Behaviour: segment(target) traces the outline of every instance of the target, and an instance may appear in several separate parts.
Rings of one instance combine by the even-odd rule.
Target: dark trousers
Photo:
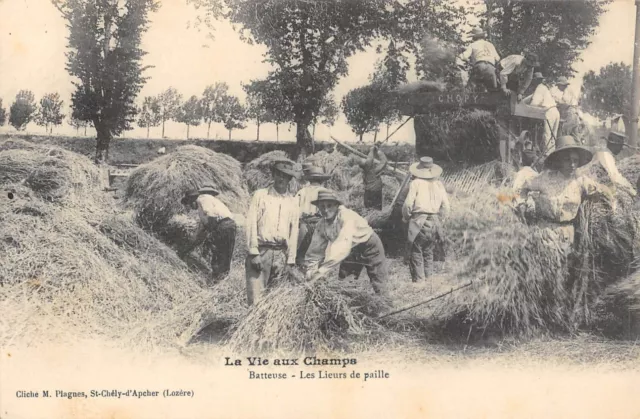
[[[382,208],[382,199],[383,201],[382,189],[370,190],[365,189],[364,194],[364,204],[365,208],[369,208],[381,210]]]
[[[260,257],[261,261],[261,270],[256,270],[251,264],[254,255],[247,255],[245,263],[247,299],[249,306],[260,300],[265,294],[267,289],[278,279],[282,277],[286,274],[287,256],[288,251],[286,246],[275,247],[259,246]]]
[[[471,79],[474,84],[478,86],[483,86],[489,91],[493,91],[497,89],[497,78],[495,66],[485,61],[481,61],[475,64],[471,72]]]
[[[374,290],[377,294],[388,295],[388,271],[384,249],[383,245],[378,235],[374,231],[369,240],[354,247],[348,257],[340,264],[339,273],[339,278],[343,279],[353,274],[357,280],[363,268],[365,266],[371,283]]]
[[[320,218],[321,217],[310,217],[308,218],[301,218],[299,222],[299,231],[297,251],[296,260],[296,264],[300,266],[304,265],[304,258],[309,247],[315,230],[316,225]]]
[[[226,276],[230,270],[235,244],[237,227],[235,222],[229,218],[225,218],[211,227],[210,234],[208,239],[211,252],[211,265],[213,280],[217,282]]]
[[[424,281],[433,274],[434,258],[434,252],[438,236],[436,220],[427,220],[416,237],[411,248],[409,264],[411,276],[413,282]]]

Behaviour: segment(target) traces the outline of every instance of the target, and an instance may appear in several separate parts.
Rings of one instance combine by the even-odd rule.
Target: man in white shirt
[[[355,212],[343,206],[340,200],[333,191],[327,190],[318,191],[318,198],[312,203],[319,208],[322,218],[318,223],[314,232],[311,244],[305,256],[305,263],[307,270],[307,278],[314,281],[322,278],[339,265],[339,278],[344,278],[353,275],[357,278],[365,266],[374,291],[379,294],[389,303],[388,288],[388,273],[384,248],[379,236],[375,233],[366,220]]]
[[[248,301],[250,305],[258,301],[272,284],[275,279],[285,274],[286,266],[295,264],[299,229],[299,215],[298,200],[287,191],[291,178],[298,176],[291,161],[275,161],[272,167],[273,184],[266,188],[255,191],[247,215],[247,237],[248,255],[245,263]]]
[[[312,202],[317,199],[318,192],[324,188],[324,184],[331,176],[324,173],[323,168],[312,165],[303,167],[304,177],[308,183],[300,189],[296,196],[298,200],[300,213],[298,245],[296,264],[302,266],[304,263],[304,256],[310,244],[316,224],[321,218],[317,208]]]
[[[534,81],[536,85],[534,93],[530,96],[524,99],[524,102],[532,106],[542,107],[546,110],[545,115],[543,138],[545,149],[545,154],[548,155],[554,151],[556,147],[556,141],[560,119],[560,116],[554,99],[549,89],[544,82],[544,77],[540,72],[536,72],[533,77]]]
[[[488,90],[492,91],[497,89],[496,65],[500,61],[500,57],[497,52],[493,44],[484,39],[486,36],[485,32],[480,28],[473,28],[471,34],[473,41],[458,58],[458,65],[462,66],[465,62],[470,64],[472,68],[470,80],[478,85],[482,85]]]
[[[440,215],[446,215],[450,207],[447,193],[442,182],[438,179],[442,172],[442,168],[434,163],[432,157],[421,157],[419,162],[410,166],[410,172],[414,177],[410,184],[408,193],[402,208],[403,221],[409,223],[408,230],[408,241],[411,247],[409,265],[413,282],[424,281],[433,273],[434,252],[436,241],[443,239],[440,224]]]
[[[213,186],[205,186],[197,191],[188,192],[181,202],[185,205],[198,210],[199,223],[194,240],[179,253],[182,258],[189,253],[196,247],[204,243],[208,243],[211,254],[211,268],[214,283],[219,281],[229,273],[234,250],[237,226],[233,215],[226,205],[216,197],[220,193]]]
[[[500,84],[502,89],[505,94],[509,95],[511,90],[518,94],[518,101],[521,101],[524,94],[531,83],[533,76],[534,68],[540,66],[537,54],[529,53],[524,56],[520,55],[510,55],[501,60],[499,64],[500,80]]]
[[[563,76],[558,78],[555,87],[551,89],[551,93],[557,104],[562,124],[561,135],[573,135],[577,137],[576,132],[580,123],[580,116],[578,110],[578,98],[572,90],[568,88],[569,84],[567,78]]]

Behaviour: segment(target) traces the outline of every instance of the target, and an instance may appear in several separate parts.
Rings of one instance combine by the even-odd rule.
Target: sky
[[[198,12],[182,0],[163,0],[160,10],[152,14],[150,28],[143,38],[143,49],[148,52],[143,64],[153,66],[146,74],[149,78],[139,97],[139,103],[144,96],[155,95],[172,85],[186,98],[192,95],[200,96],[207,85],[225,81],[230,87],[230,92],[244,99],[241,84],[265,77],[270,68],[263,62],[264,47],[257,45],[252,46],[241,41],[230,25],[223,22],[216,23],[215,40],[209,39],[207,30],[193,27]],[[72,79],[65,70],[66,59],[67,29],[64,21],[49,0],[0,0],[0,97],[7,109],[20,89],[31,89],[37,100],[46,93],[59,92],[65,101],[65,111],[69,114],[70,96],[73,90]],[[582,53],[582,62],[574,64],[579,73],[571,82],[571,88],[579,90],[583,72],[598,69],[612,61],[631,64],[633,59],[635,8],[633,0],[614,0],[601,18],[599,29],[592,39],[592,44]],[[366,84],[379,56],[372,50],[354,55],[349,61],[349,75],[340,80],[334,92],[337,103],[349,90]],[[331,128],[318,125],[315,139],[329,141],[329,136],[351,141],[356,137],[341,114],[336,124]],[[165,126],[165,136],[172,138],[186,138],[186,125],[170,122]],[[416,139],[410,121],[394,135],[393,140],[412,142]],[[233,130],[232,139],[256,139],[256,126],[250,122],[245,130]],[[271,124],[261,125],[260,138],[276,140],[276,128]],[[295,127],[280,126],[280,141],[295,141]],[[222,125],[214,124],[211,128],[211,139],[227,139],[228,132]],[[206,125],[190,128],[190,137],[206,138]],[[76,131],[66,123],[54,129],[54,134],[74,135]],[[146,137],[146,130],[137,128],[126,132],[124,137]],[[32,123],[26,128],[29,133],[44,133],[44,129]],[[151,129],[151,137],[160,138],[160,127]],[[0,127],[0,132],[13,132],[13,127]],[[372,135],[367,135],[365,141],[372,139]]]

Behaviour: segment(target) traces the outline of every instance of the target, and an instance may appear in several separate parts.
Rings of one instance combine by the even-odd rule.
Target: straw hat
[[[559,77],[556,83],[556,85],[561,85],[568,86],[569,84],[568,80],[566,77],[562,76],[560,77]]]
[[[328,174],[325,174],[322,168],[315,166],[311,166],[306,170],[302,169],[304,170],[304,175],[305,179],[310,180],[316,180],[323,181],[327,180],[332,176]]]
[[[275,160],[272,166],[272,170],[276,170],[292,177],[299,177],[299,173],[295,170],[293,162],[286,160]]]
[[[326,189],[325,190],[321,190],[318,192],[317,199],[313,201],[311,201],[312,204],[317,206],[319,202],[326,201],[331,201],[339,203],[337,204],[342,206],[342,202],[333,191]]]
[[[426,157],[421,157],[419,162],[411,165],[409,169],[410,173],[414,176],[418,178],[425,179],[429,179],[436,178],[442,174],[442,168],[434,163],[432,157],[424,156]]]
[[[216,196],[220,194],[220,192],[212,186],[210,185],[206,185],[198,190],[198,193],[199,195],[206,194],[214,196]]]
[[[533,75],[533,80],[539,79],[543,79],[544,80],[545,78],[541,72],[535,72]]]
[[[586,147],[579,145],[576,141],[573,136],[567,135],[559,138],[556,142],[556,150],[547,156],[544,162],[544,167],[549,168],[560,160],[566,157],[569,151],[576,151],[580,157],[579,167],[583,166],[591,161],[593,157],[593,152]]]
[[[475,27],[470,31],[470,35],[475,39],[476,38],[485,37],[486,35],[486,33],[479,27]]]

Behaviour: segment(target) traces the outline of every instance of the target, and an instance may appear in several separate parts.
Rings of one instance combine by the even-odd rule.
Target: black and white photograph
[[[640,419],[640,1],[628,0],[0,0],[0,419],[417,418],[529,418]]]

